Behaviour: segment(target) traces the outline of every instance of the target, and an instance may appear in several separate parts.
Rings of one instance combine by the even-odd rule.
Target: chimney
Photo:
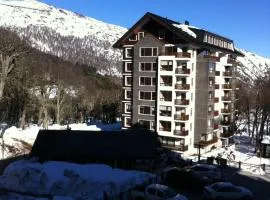
[[[185,22],[185,25],[189,25],[189,21],[185,20],[184,24]]]

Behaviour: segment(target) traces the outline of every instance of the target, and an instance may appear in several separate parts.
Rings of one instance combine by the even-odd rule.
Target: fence
[[[270,165],[262,164],[253,164],[242,162],[239,161],[239,162],[231,160],[221,158],[209,157],[204,157],[200,156],[200,160],[199,162],[198,157],[194,157],[192,160],[193,163],[201,163],[212,164],[217,165],[222,167],[227,166],[245,170],[246,171],[254,172],[257,173],[261,173],[262,169],[266,174],[270,174]]]

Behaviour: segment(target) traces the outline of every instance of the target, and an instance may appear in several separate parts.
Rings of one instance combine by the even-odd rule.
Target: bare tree
[[[14,33],[10,31],[0,28],[0,100],[2,100],[4,88],[8,77],[16,65],[16,60],[20,57],[22,56],[29,51],[29,46],[24,42]]]

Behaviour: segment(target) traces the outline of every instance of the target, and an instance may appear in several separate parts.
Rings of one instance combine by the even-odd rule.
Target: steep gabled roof
[[[113,46],[115,48],[121,48],[122,44],[122,43],[136,28],[144,23],[147,19],[151,19],[157,22],[162,25],[170,31],[177,35],[179,37],[188,42],[192,44],[196,44],[207,48],[208,47],[220,49],[227,51],[231,53],[235,53],[238,54],[238,51],[234,51],[224,48],[207,43],[203,41],[204,39],[205,34],[210,35],[228,42],[228,43],[232,43],[234,42],[230,39],[220,35],[195,27],[179,23],[179,22],[169,19],[160,16],[149,12],[147,12],[144,16],[125,33]]]

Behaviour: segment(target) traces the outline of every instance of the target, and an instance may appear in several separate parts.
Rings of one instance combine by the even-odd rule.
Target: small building
[[[78,163],[103,163],[115,167],[129,169],[138,160],[146,160],[153,161],[156,157],[156,150],[158,145],[157,134],[146,130],[129,130],[105,132],[101,131],[90,131],[68,130],[40,130],[34,143],[30,156],[33,157],[38,157],[41,162],[46,161],[64,161]]]

